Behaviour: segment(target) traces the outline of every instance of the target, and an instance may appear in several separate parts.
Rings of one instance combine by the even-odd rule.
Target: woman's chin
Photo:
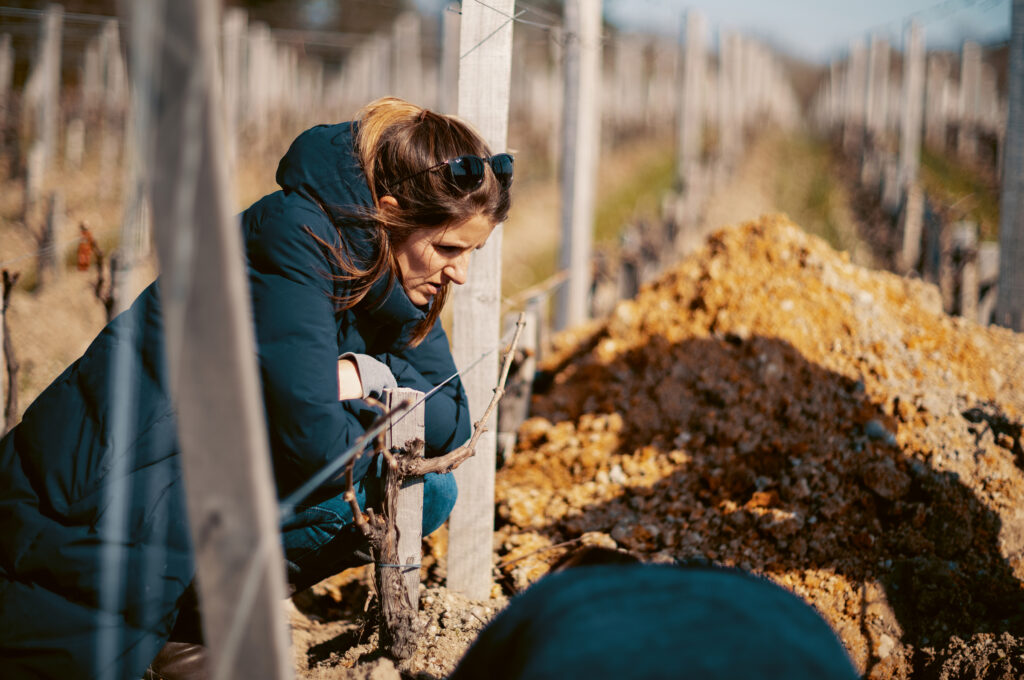
[[[418,307],[421,307],[427,305],[431,302],[433,295],[428,295],[420,289],[415,289],[411,291],[407,290],[406,292],[409,299],[412,304]]]

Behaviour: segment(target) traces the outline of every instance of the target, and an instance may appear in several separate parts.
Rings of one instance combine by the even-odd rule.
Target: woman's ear
[[[389,195],[385,195],[379,199],[379,209],[382,210],[396,209],[400,206],[397,201],[393,196]]]

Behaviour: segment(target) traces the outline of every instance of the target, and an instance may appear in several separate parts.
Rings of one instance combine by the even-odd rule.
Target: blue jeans
[[[327,577],[351,567],[367,563],[368,543],[353,522],[351,508],[340,493],[336,496],[317,499],[313,502],[297,506],[295,513],[281,524],[281,530],[289,583],[298,591],[310,586]],[[422,535],[427,536],[441,526],[451,512],[457,497],[457,487],[453,474],[431,474],[423,476],[423,496]],[[380,480],[376,473],[377,466],[373,466],[364,478],[354,485],[360,508],[379,507],[381,497]]]

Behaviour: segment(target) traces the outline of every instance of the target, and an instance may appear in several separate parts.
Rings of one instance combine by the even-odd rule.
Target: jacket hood
[[[347,122],[336,124],[315,126],[301,133],[293,142],[279,164],[276,175],[276,181],[286,193],[297,192],[319,203],[330,212],[332,218],[338,219],[347,211],[373,208],[372,196],[355,152],[355,122]]]
[[[368,184],[357,157],[355,146],[356,122],[317,125],[301,133],[293,142],[279,164],[275,178],[286,194],[295,193],[313,201],[326,210],[334,223],[344,227],[338,230],[349,252],[365,263],[374,258],[373,240],[366,227],[352,218],[355,211],[375,208]],[[394,342],[404,343],[412,329],[425,315],[425,308],[419,308],[410,301],[398,281],[386,275],[376,281],[367,295],[356,307],[357,312],[368,313],[391,328]]]

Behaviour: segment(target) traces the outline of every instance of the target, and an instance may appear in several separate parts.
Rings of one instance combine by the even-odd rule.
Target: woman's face
[[[401,275],[403,287],[411,301],[418,306],[426,305],[442,286],[450,282],[461,286],[466,280],[471,252],[482,247],[495,226],[481,214],[457,225],[422,229],[415,232],[404,242],[393,250]]]

